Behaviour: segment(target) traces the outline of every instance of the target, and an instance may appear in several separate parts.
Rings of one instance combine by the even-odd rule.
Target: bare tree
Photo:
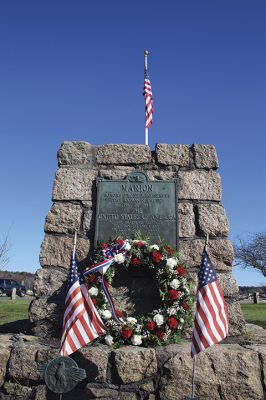
[[[9,263],[9,259],[8,254],[10,247],[8,239],[8,236],[6,236],[3,241],[4,242],[0,242],[0,270],[4,269],[8,264]]]
[[[234,245],[235,256],[238,261],[236,265],[240,265],[244,268],[254,268],[260,270],[264,277],[266,277],[266,233],[258,233],[251,236],[249,241],[245,241],[239,238],[239,243]]]

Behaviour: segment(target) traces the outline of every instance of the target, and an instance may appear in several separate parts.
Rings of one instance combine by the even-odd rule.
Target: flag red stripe
[[[207,293],[206,293],[204,289],[205,294],[204,299],[206,305],[211,315],[214,326],[221,339],[224,337],[224,333],[220,327],[220,326],[217,320],[217,315],[211,303]],[[215,301],[216,296],[212,289],[212,285],[208,285],[208,288],[214,296],[213,300]],[[219,338],[218,339],[219,341]]]
[[[200,303],[197,303],[197,310],[203,322],[205,328],[208,334],[213,342],[217,342],[217,339],[212,330],[210,322],[207,316],[202,308]]]
[[[221,297],[222,305],[221,303],[218,299],[214,290],[214,288],[212,284],[209,288],[212,294],[212,297],[217,307],[218,311],[218,316],[224,328],[225,332],[221,329],[220,324],[219,327],[221,332],[221,336],[224,338],[225,337],[226,327],[226,322],[223,315],[222,311],[224,307],[224,299],[222,295]],[[217,283],[214,283],[216,286],[217,288]]]

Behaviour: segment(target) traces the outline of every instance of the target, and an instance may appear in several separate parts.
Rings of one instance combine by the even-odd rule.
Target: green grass
[[[13,300],[7,299],[9,300],[1,300],[0,303],[0,325],[8,323],[19,320],[28,319],[28,307],[29,309],[30,300]]]
[[[266,329],[266,305],[265,303],[263,304],[241,304],[241,308],[244,315],[246,321],[250,323],[258,325]]]

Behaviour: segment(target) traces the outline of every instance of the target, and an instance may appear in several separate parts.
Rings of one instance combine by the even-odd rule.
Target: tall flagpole
[[[148,145],[148,128],[146,126],[146,106],[145,108],[145,145]],[[147,70],[147,64],[148,54],[149,54],[147,50],[145,50],[144,53],[144,66],[146,72]]]

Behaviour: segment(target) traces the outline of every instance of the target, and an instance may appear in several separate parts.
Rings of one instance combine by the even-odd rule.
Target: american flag
[[[65,302],[65,308],[63,322],[63,329],[62,333],[60,354],[64,356],[68,356],[97,337],[106,333],[106,328],[95,307],[88,293],[83,274],[79,273],[75,253],[73,253],[69,280],[68,285],[68,290]]]
[[[191,353],[192,357],[196,354],[217,343],[224,339],[227,335],[228,331],[228,319],[227,308],[217,277],[214,266],[212,264],[206,250],[204,250],[198,277],[199,279],[197,294],[196,310],[195,314]]]
[[[145,102],[146,118],[146,122],[145,124],[146,128],[150,128],[150,127],[152,124],[152,116],[154,111],[153,106],[153,98],[151,84],[150,79],[148,75],[147,69],[145,67],[144,76],[144,90],[143,94],[145,97]]]

